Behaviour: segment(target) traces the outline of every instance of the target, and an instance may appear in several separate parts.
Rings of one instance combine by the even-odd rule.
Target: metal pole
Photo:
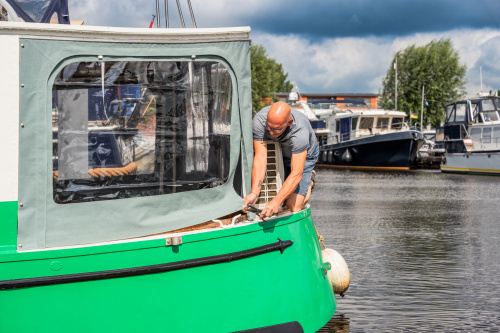
[[[482,68],[480,65],[480,76],[481,88],[480,92],[482,93],[483,86],[482,85]]]
[[[197,28],[196,22],[194,16],[193,9],[192,11],[191,1],[189,0],[187,0],[188,4],[191,17],[194,29],[195,28]]]
[[[168,0],[164,0],[165,10],[165,14],[166,28],[169,28],[169,23],[168,6]]]
[[[181,20],[182,28],[185,28],[185,25],[183,17],[182,12],[180,5],[179,0],[176,0],[177,5],[180,19]]]
[[[421,110],[421,116],[420,120],[421,126],[420,126],[421,128],[421,132],[423,132],[423,114],[424,98],[424,90],[425,88],[423,84],[422,89],[422,93]]]
[[[394,67],[395,71],[395,109],[393,110],[397,110],[397,57],[396,55]],[[410,118],[411,120],[411,117]]]
[[[156,10],[157,16],[156,14],[157,22],[157,28],[160,28],[160,7],[159,0],[156,0]]]

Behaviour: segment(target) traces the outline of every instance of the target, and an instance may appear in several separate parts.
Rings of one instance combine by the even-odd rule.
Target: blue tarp
[[[54,13],[57,13],[59,24],[70,24],[68,4],[68,0],[6,0],[16,12],[19,17],[26,22],[43,23],[50,23],[50,20]]]

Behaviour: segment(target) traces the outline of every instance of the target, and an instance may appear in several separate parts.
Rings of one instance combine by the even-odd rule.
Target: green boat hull
[[[298,322],[305,332],[314,332],[326,324],[335,311],[336,300],[325,276],[325,266],[321,260],[321,252],[310,213],[309,209],[299,213],[274,219],[266,223],[255,223],[228,229],[182,235],[182,245],[166,247],[164,239],[154,239],[96,246],[29,252],[4,251],[0,256],[0,293],[0,332],[195,332],[232,332],[294,322]],[[264,252],[241,258],[236,256],[224,262],[210,263],[210,258],[230,253],[237,253],[277,243],[277,239],[294,242],[287,248]],[[192,262],[203,258],[209,258],[208,262],[183,268],[161,272],[138,269],[179,262]],[[139,272],[135,275],[116,277],[98,274],[115,271]],[[16,282],[39,281],[43,282],[36,286],[24,286]],[[51,277],[69,277],[77,278],[71,281],[55,280],[50,284]],[[96,273],[95,279],[88,278],[90,272]],[[79,276],[88,277],[79,281]]]

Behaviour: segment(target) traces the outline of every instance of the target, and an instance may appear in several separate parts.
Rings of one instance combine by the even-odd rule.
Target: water
[[[500,177],[454,175],[442,174],[438,171],[384,172],[372,172],[326,169],[319,169],[316,177],[317,185],[310,202],[314,221],[327,246],[340,252],[350,268],[351,283],[344,299],[337,296],[338,303],[334,318],[319,332],[452,332],[457,331],[500,332]]]

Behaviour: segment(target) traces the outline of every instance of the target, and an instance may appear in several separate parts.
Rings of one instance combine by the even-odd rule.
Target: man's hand
[[[252,206],[256,203],[258,198],[256,194],[252,192],[251,193],[244,197],[244,203],[243,208],[245,208],[249,205],[253,205]],[[248,212],[244,209],[243,210],[244,212]]]
[[[263,216],[264,218],[273,216],[275,214],[278,212],[280,205],[281,204],[277,201],[273,199],[265,206],[260,215],[261,219]]]

